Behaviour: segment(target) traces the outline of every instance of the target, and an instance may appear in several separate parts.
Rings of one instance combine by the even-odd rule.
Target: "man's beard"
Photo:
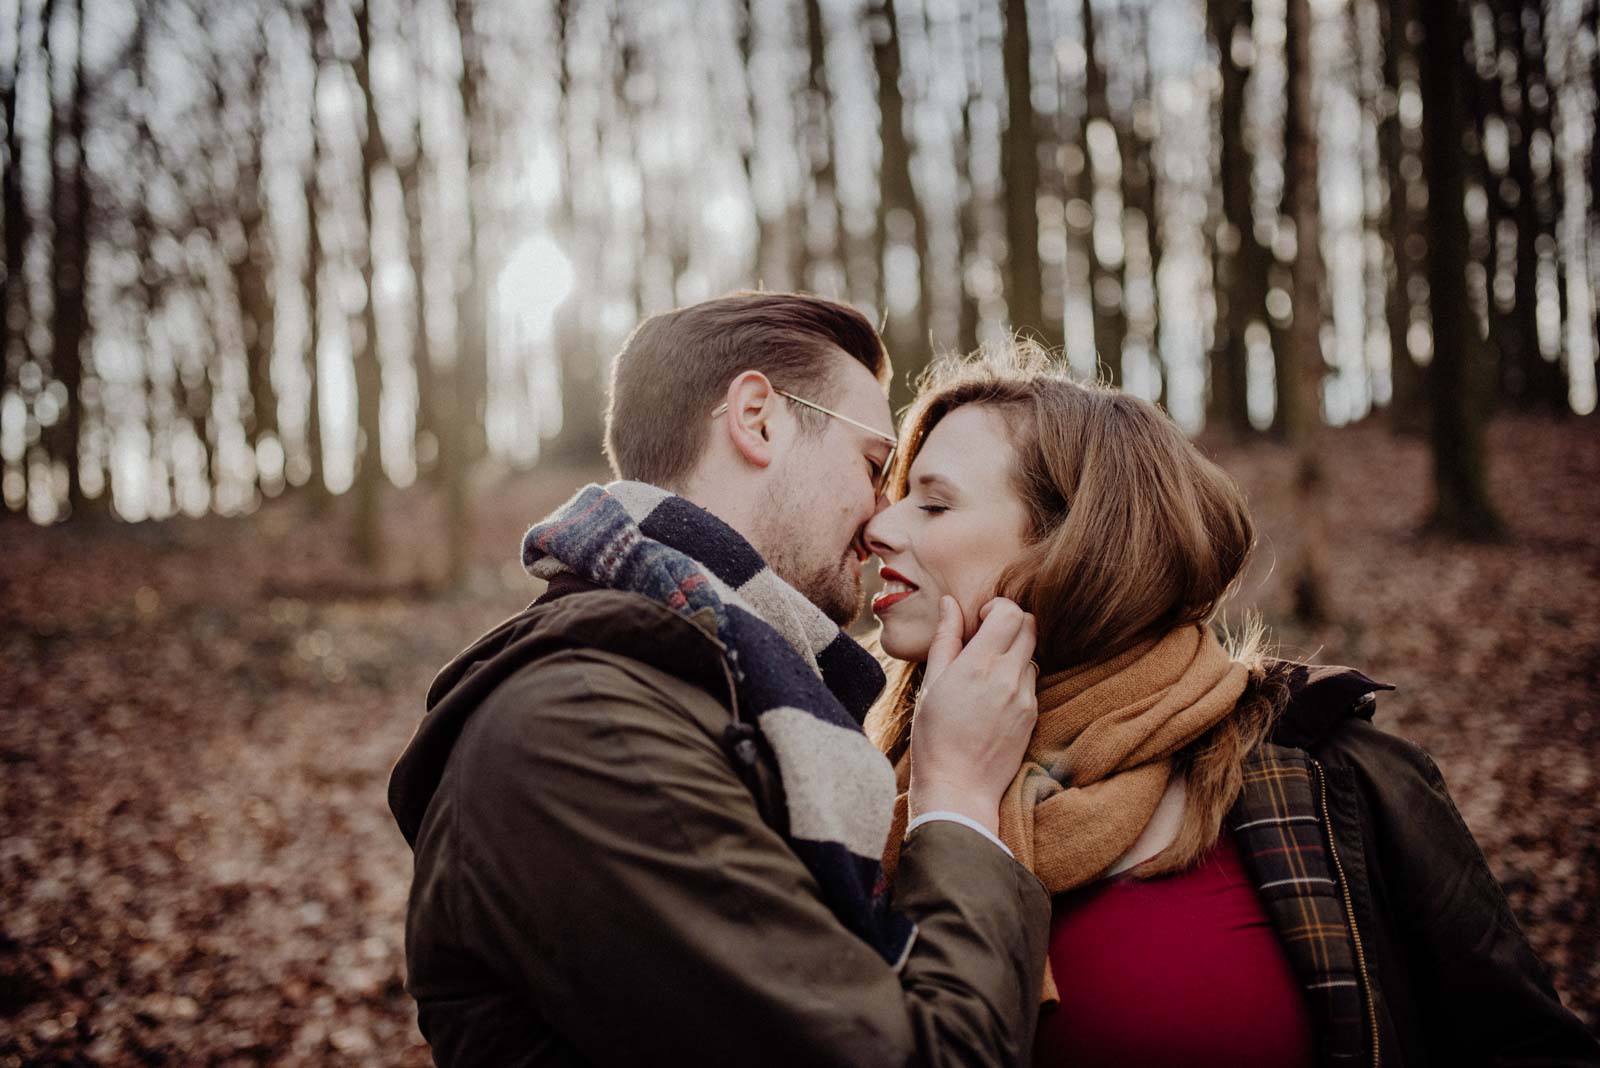
[[[762,523],[759,528],[756,547],[776,574],[810,601],[830,619],[841,627],[846,627],[860,615],[865,605],[864,587],[854,562],[858,558],[854,539],[842,554],[830,560],[819,559],[827,550],[815,541],[803,538],[800,533],[814,529],[813,512],[791,488],[796,479],[786,478],[767,491]]]
[[[858,617],[864,605],[864,587],[855,574],[851,562],[856,556],[853,548],[830,565],[816,567],[804,572],[795,572],[791,569],[781,569],[774,563],[774,570],[817,607],[831,620],[842,627],[847,626]]]
[[[864,588],[852,563],[856,557],[855,546],[851,546],[840,556],[830,561],[820,562],[808,557],[806,544],[796,539],[795,531],[807,529],[803,512],[790,517],[782,502],[774,499],[758,547],[774,573],[808,599],[831,620],[844,628],[859,616],[864,606]]]

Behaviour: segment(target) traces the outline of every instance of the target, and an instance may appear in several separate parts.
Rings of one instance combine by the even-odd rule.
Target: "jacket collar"
[[[1374,680],[1354,668],[1332,665],[1315,665],[1289,661],[1268,661],[1268,673],[1287,687],[1287,703],[1272,733],[1271,740],[1274,744],[1295,748],[1305,748],[1319,740],[1341,721],[1350,718],[1373,719],[1376,693],[1395,689],[1392,685]]]

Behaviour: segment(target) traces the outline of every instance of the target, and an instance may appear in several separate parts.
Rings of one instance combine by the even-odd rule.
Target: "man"
[[[910,817],[891,903],[876,883],[894,795],[893,772],[860,731],[859,720],[884,681],[875,661],[840,630],[861,608],[862,527],[876,512],[895,437],[884,391],[890,372],[880,339],[859,312],[815,297],[744,292],[645,320],[616,357],[606,444],[619,483],[586,489],[524,539],[524,562],[551,585],[529,609],[485,636],[440,674],[429,694],[429,711],[391,778],[390,804],[416,856],[407,927],[408,986],[439,1065],[720,1064],[811,1065],[1012,1064],[1028,1059],[1050,911],[1046,893],[995,837],[999,800],[1019,764],[1034,718],[1033,620],[1008,602],[992,601],[981,624],[944,612],[914,733]]]

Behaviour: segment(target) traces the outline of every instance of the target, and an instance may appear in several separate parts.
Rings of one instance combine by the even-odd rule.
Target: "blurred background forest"
[[[0,427],[5,507],[43,524],[102,511],[130,520],[251,511],[266,497],[351,492],[360,558],[382,553],[374,518],[380,486],[432,481],[452,499],[450,530],[463,545],[474,469],[596,455],[605,361],[642,316],[738,287],[797,288],[849,300],[883,323],[898,367],[897,399],[932,350],[967,350],[1011,327],[1041,336],[1075,366],[1163,403],[1182,423],[1300,440],[1382,409],[1398,429],[1435,428],[1441,455],[1441,521],[1464,532],[1493,529],[1481,482],[1481,425],[1496,407],[1587,413],[1596,407],[1596,5],[1594,0],[1118,0],[736,0],[699,4],[609,0],[281,0],[10,0],[0,33],[0,104],[4,108],[5,378]]]
[[[1244,483],[1262,523],[1264,551],[1239,600],[1266,613],[1289,654],[1355,663],[1400,686],[1380,721],[1431,748],[1569,1004],[1600,1029],[1600,720],[1600,442],[1596,376],[1600,273],[1599,0],[0,0],[4,369],[0,398],[0,820],[0,1063],[427,1063],[401,986],[400,921],[410,861],[382,806],[386,771],[414,724],[431,668],[531,596],[513,554],[520,529],[602,470],[599,448],[606,363],[641,317],[736,288],[802,289],[850,301],[881,325],[895,363],[897,409],[929,357],[1022,330],[1076,368],[1158,401]]]

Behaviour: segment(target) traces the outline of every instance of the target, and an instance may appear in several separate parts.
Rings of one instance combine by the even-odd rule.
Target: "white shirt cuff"
[[[950,811],[937,810],[923,813],[910,821],[906,832],[907,836],[923,824],[934,821],[949,821],[965,826],[979,833],[992,842],[1014,859],[1014,855],[999,837],[978,822],[964,815]]]

